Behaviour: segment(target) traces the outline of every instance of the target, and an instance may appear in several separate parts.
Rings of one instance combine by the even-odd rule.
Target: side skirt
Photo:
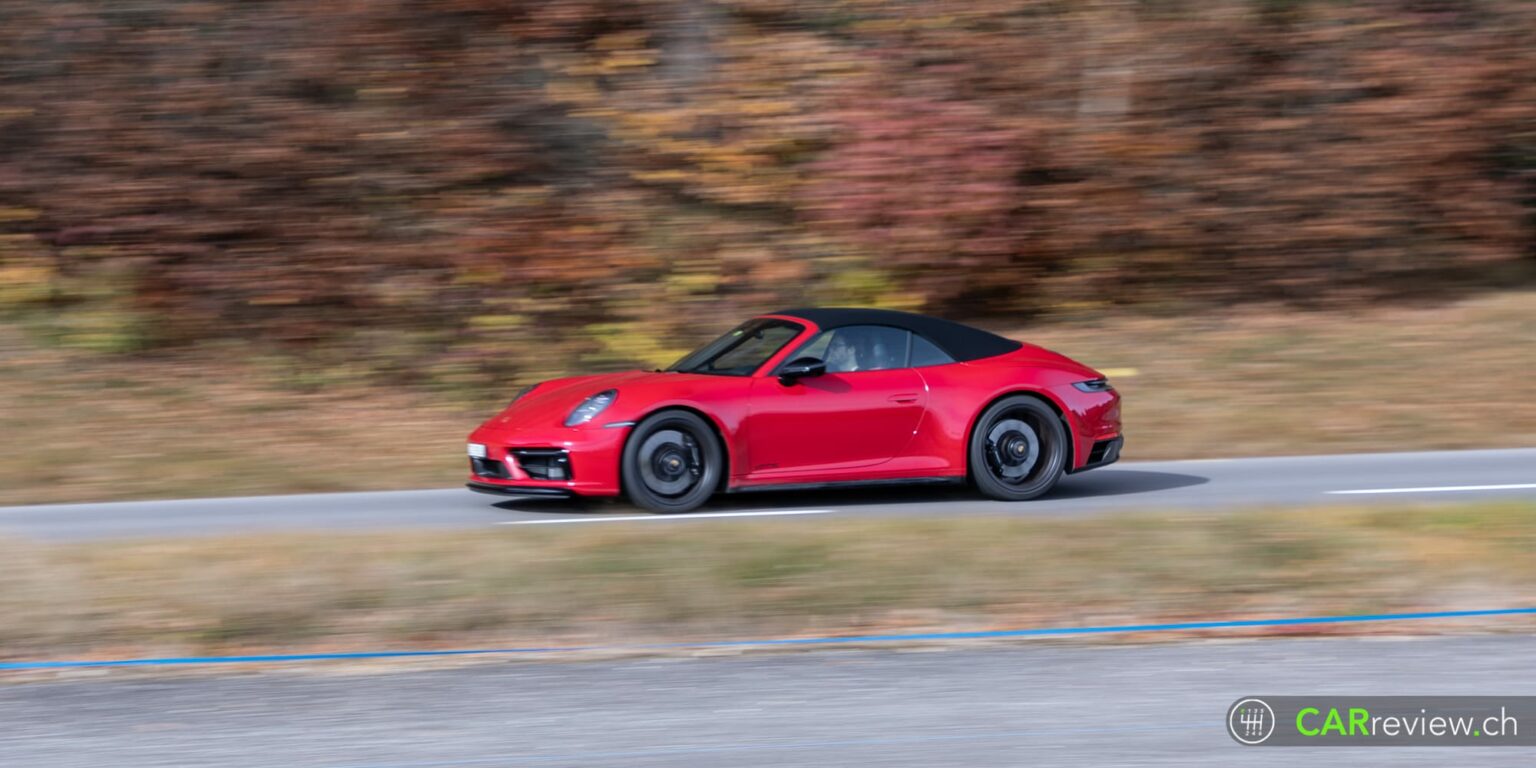
[[[748,486],[732,486],[727,488],[726,493],[747,493],[759,491],[788,491],[913,485],[963,485],[967,479],[963,476],[937,476],[931,477],[897,478],[869,480],[849,480],[816,482],[756,484]]]

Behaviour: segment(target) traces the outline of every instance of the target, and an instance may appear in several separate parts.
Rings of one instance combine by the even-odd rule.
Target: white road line
[[[807,515],[830,514],[834,510],[826,509],[809,509],[807,510],[775,510],[665,515],[645,515],[547,519],[533,520],[503,521],[495,524],[500,525],[528,525],[582,523],[596,523],[630,521],[682,521],[709,518]]]
[[[1479,491],[1527,489],[1536,489],[1536,483],[1516,484],[1453,486],[1373,489],[1345,490],[1329,491],[1325,493],[1342,495],[1355,494],[1380,494]]]

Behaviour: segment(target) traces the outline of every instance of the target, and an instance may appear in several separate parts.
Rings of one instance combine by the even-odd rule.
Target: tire
[[[1033,499],[1051,490],[1064,473],[1070,436],[1061,418],[1046,404],[1034,397],[1018,395],[1004,398],[988,408],[977,421],[969,441],[968,462],[973,480],[981,494],[995,499],[1013,501]]]
[[[621,476],[625,493],[634,505],[657,513],[680,513],[694,510],[709,499],[719,485],[725,470],[725,453],[710,426],[702,417],[690,412],[673,410],[652,414],[637,425],[626,443],[622,456]]]

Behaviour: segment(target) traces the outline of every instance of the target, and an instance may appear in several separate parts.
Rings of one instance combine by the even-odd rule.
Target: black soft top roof
[[[957,361],[975,360],[1005,354],[1019,349],[1023,344],[967,325],[917,314],[888,310],[857,308],[797,308],[778,311],[770,314],[794,317],[810,321],[823,330],[854,325],[881,325],[904,329],[924,337],[942,349]]]

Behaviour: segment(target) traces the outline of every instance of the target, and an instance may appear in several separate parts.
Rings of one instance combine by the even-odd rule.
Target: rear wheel
[[[1066,462],[1069,434],[1061,420],[1051,408],[1036,398],[1022,395],[1008,397],[989,407],[978,420],[970,439],[968,455],[973,480],[983,494],[996,499],[1014,501],[1032,499],[1049,491],[1063,475]]]
[[[715,491],[724,470],[724,451],[707,422],[696,414],[685,411],[663,411],[647,418],[638,425],[626,444],[622,459],[622,480],[628,498],[637,506],[657,512],[678,513],[693,510],[705,502]]]

